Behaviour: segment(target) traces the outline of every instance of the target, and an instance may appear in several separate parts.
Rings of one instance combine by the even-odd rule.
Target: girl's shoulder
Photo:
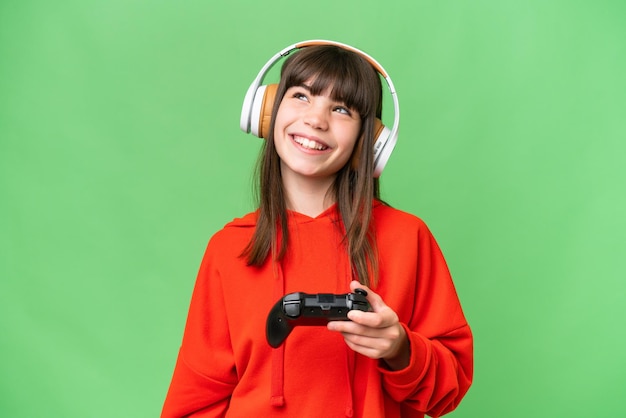
[[[399,227],[412,227],[420,229],[428,229],[427,224],[418,216],[413,214],[393,207],[377,200],[374,204],[373,210],[374,222],[377,224],[382,224],[395,225]]]
[[[258,211],[251,212],[241,217],[235,218],[224,225],[221,229],[214,233],[210,240],[210,245],[214,247],[227,246],[235,246],[239,248],[243,245],[245,246],[250,239],[254,231],[258,217]]]
[[[222,230],[227,230],[231,228],[254,228],[256,225],[259,213],[257,209],[256,211],[248,213],[244,216],[235,218],[229,222],[224,226]]]

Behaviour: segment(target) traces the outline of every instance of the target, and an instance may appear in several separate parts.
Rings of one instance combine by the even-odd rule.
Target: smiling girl
[[[270,120],[258,166],[259,209],[228,224],[211,238],[201,265],[192,297],[183,340],[163,411],[162,417],[275,417],[408,417],[439,416],[456,408],[470,386],[473,372],[472,336],[441,251],[423,220],[393,208],[380,201],[373,147],[381,127],[382,91],[379,71],[362,53],[335,43],[305,46],[284,61]],[[366,290],[372,312],[350,311],[348,321],[332,321],[325,327],[297,327],[276,350],[268,345],[265,335],[266,314],[283,295],[294,292],[346,294],[359,288]]]

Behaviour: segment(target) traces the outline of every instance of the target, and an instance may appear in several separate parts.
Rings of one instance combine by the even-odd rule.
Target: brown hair
[[[372,217],[372,199],[380,199],[378,179],[373,177],[373,154],[375,119],[381,117],[382,107],[382,89],[379,74],[369,62],[359,54],[337,46],[323,45],[303,48],[288,58],[283,65],[272,113],[269,133],[260,154],[256,169],[259,181],[256,191],[259,207],[259,216],[254,235],[242,254],[247,258],[248,265],[261,266],[270,254],[274,260],[279,260],[284,256],[288,244],[287,211],[280,167],[280,159],[276,151],[273,138],[276,113],[287,89],[311,81],[311,94],[318,95],[330,88],[331,99],[346,103],[347,107],[355,109],[361,117],[361,131],[350,160],[338,173],[329,193],[333,194],[343,223],[344,241],[352,267],[353,277],[368,285],[376,282],[378,267],[375,241],[371,225]]]

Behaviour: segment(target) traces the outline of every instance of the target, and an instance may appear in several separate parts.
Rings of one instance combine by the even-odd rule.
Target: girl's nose
[[[322,106],[311,105],[307,111],[304,119],[305,123],[315,129],[324,130],[328,128],[328,121],[326,111]]]

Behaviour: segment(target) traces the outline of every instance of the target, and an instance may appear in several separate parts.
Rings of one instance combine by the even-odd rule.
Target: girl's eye
[[[293,95],[293,97],[300,100],[307,101],[308,99],[306,95],[300,92],[295,92]]]
[[[349,109],[343,106],[337,106],[336,108],[335,106],[335,111],[342,114],[350,115],[351,113]]]

